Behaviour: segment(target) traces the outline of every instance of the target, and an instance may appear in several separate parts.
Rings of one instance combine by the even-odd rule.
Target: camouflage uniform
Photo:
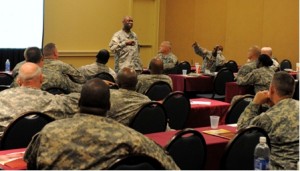
[[[256,61],[252,61],[252,62],[247,63],[240,68],[237,74],[236,79],[240,78],[238,77],[243,77],[250,73],[255,69],[257,68],[256,63]]]
[[[259,91],[268,90],[274,74],[275,73],[273,69],[270,67],[261,67],[257,69],[256,69],[244,76],[237,77],[237,84],[240,85],[254,85],[254,90],[256,94]]]
[[[273,63],[274,64],[270,67],[275,71],[278,71],[280,68],[280,64],[274,59],[272,59]]]
[[[15,77],[17,76],[19,69],[26,61],[20,61],[22,62],[17,63],[13,70],[12,71],[12,76]]]
[[[36,135],[27,149],[24,158],[27,163],[29,168],[34,168],[42,170],[61,170],[59,169],[68,170],[101,170],[108,169],[116,160],[131,154],[148,155],[158,160],[166,169],[171,170],[179,169],[171,157],[167,155],[163,149],[145,136],[131,129],[108,118],[86,114],[77,114],[72,118],[55,121],[46,125],[40,133]]]
[[[133,68],[133,69],[142,71],[142,65],[140,59],[139,52],[139,48],[137,35],[133,32],[127,33],[125,31],[121,30],[114,34],[109,44],[110,50],[114,53],[115,57],[115,72],[118,73],[118,71],[125,67]],[[134,46],[126,45],[126,41],[131,39],[135,41],[135,45]]]
[[[217,66],[221,66],[225,64],[225,57],[221,54],[223,53],[217,53],[217,56],[215,57],[213,56],[212,51],[209,51],[202,48],[198,46],[194,46],[194,50],[196,54],[202,57],[203,57],[203,64],[202,68],[204,67],[206,69],[210,70],[211,72],[215,72]]]
[[[178,60],[176,56],[172,53],[166,54],[168,55],[164,55],[161,53],[159,53],[156,57],[160,58],[163,62],[164,65],[164,69],[170,69],[175,67],[175,66],[178,62]]]
[[[111,97],[110,99],[111,103],[111,107],[107,114],[107,117],[111,118],[123,124],[128,126],[133,118],[134,118],[136,114],[143,104],[144,104],[151,101],[148,97],[144,95],[131,90],[121,89],[115,90],[111,89],[110,92]]]
[[[172,89],[173,89],[173,85],[172,80],[169,76],[162,74],[155,74],[151,75],[141,74],[143,75],[138,75],[138,82],[136,87],[136,91],[140,93],[145,94],[152,84],[159,81],[163,81],[169,84]]]
[[[0,134],[2,134],[4,130],[15,118],[19,116],[25,112],[34,111],[38,111],[49,115],[57,119],[65,118],[71,116],[77,112],[78,112],[78,105],[79,93],[74,93],[67,95],[53,95],[44,91],[37,89],[22,87],[18,87],[16,88],[11,88],[0,92]]]
[[[88,65],[83,66],[78,69],[85,77],[88,80],[94,77],[96,74],[101,73],[103,72],[108,73],[114,77],[116,80],[116,73],[110,68],[104,64],[103,64],[96,62],[95,63]]]
[[[238,121],[238,129],[246,128],[248,126],[252,125],[260,127],[264,129],[268,134],[270,138],[271,142],[271,152],[270,159],[271,165],[270,169],[273,170],[277,169],[280,170],[297,170],[297,163],[299,160],[299,110],[299,101],[288,98],[282,100],[265,112],[259,115],[259,111],[260,105],[254,104],[251,102],[249,105],[241,115]]]

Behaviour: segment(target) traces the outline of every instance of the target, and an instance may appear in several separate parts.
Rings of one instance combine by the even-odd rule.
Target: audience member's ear
[[[20,78],[17,78],[17,83],[20,87],[22,84],[22,80],[21,82]]]

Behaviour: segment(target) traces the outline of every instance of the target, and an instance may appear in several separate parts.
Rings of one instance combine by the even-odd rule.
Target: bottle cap
[[[260,137],[259,140],[260,143],[266,143],[266,137]]]

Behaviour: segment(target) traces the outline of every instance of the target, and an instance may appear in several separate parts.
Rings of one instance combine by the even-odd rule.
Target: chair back
[[[238,119],[245,109],[253,99],[255,97],[252,95],[248,95],[239,99],[233,104],[231,108],[226,115],[225,122],[227,124],[232,124],[237,123]]]
[[[298,100],[299,100],[299,80],[295,80],[295,89],[293,97],[293,99]]]
[[[187,74],[189,74],[191,71],[191,66],[189,62],[185,61],[181,62],[177,65],[177,74],[182,74],[182,70],[187,70]]]
[[[12,81],[13,83],[13,78],[10,74],[6,73],[0,73],[0,85],[11,85]]]
[[[2,91],[10,88],[10,85],[0,85],[0,93]]]
[[[167,121],[167,117],[165,111],[161,103],[155,102],[150,102],[145,104],[144,104],[133,119],[130,124],[130,127],[139,132],[143,134],[145,134],[157,132],[164,132],[166,129]]]
[[[238,72],[238,67],[237,63],[233,60],[229,60],[225,65],[225,67],[226,67],[233,72],[233,73]]]
[[[191,107],[189,98],[185,96],[186,95],[182,92],[178,91],[174,92],[173,92],[166,97],[163,102],[163,105],[166,111],[167,116],[168,118],[169,126],[173,129],[183,129],[186,121],[190,112]]]
[[[290,61],[291,60],[285,59],[281,61],[280,65],[280,69],[283,71],[285,69],[291,69],[292,67],[292,65]]]
[[[269,148],[271,148],[270,144],[270,140],[267,133],[261,128],[257,127],[249,127],[247,128],[239,131],[237,135],[232,139],[229,142],[226,147],[221,160],[221,164],[220,169],[229,170],[254,170],[254,153],[256,145],[259,143],[259,137],[263,136],[266,137]]]
[[[50,93],[54,95],[63,94],[69,94],[69,92],[68,91],[58,87],[51,87],[49,88],[48,88],[44,91],[48,91],[46,92]]]
[[[202,134],[195,130],[190,128],[183,130],[179,132],[174,136],[166,147],[166,150],[173,159],[180,169],[185,170],[201,170],[204,168],[206,161],[207,152],[205,139],[203,138]]]
[[[29,112],[22,115],[17,118],[11,123],[9,125],[5,130],[3,134],[3,136],[0,143],[0,149],[2,150],[11,149],[22,148],[27,147],[27,146],[30,142],[33,136],[37,133],[47,124],[55,120],[51,117],[45,114],[38,112]]]
[[[115,81],[114,77],[110,74],[106,72],[102,72],[97,74],[93,77],[95,78],[99,78],[103,80],[109,81],[113,83],[115,83]]]
[[[130,155],[116,160],[108,169],[109,170],[165,170],[165,169],[159,161],[149,156],[141,155]]]
[[[172,89],[168,83],[163,81],[156,81],[158,82],[154,82],[149,88],[145,94],[145,95],[149,97],[149,99],[156,101],[162,100],[163,99],[172,92]]]
[[[227,86],[225,86],[227,82],[233,82],[234,80],[234,75],[232,71],[227,68],[224,68],[220,70],[216,76],[214,80],[214,94],[223,95],[225,95],[225,87]]]

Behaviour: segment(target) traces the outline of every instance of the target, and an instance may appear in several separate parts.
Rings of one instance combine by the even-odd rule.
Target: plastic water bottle
[[[5,70],[6,72],[10,72],[10,62],[8,58],[5,63]]]
[[[269,170],[269,162],[270,150],[267,144],[266,143],[266,137],[260,137],[259,142],[257,145],[255,149],[254,156],[254,169],[257,170]]]

